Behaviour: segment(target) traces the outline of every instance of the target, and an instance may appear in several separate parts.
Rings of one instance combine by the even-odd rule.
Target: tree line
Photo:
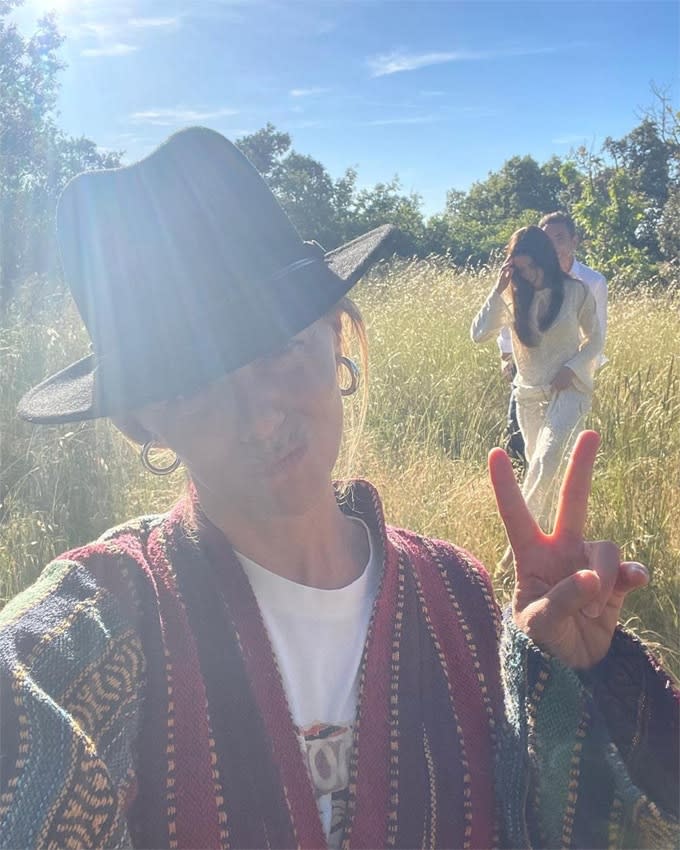
[[[389,221],[401,230],[396,252],[408,256],[446,255],[458,266],[487,264],[518,227],[537,222],[544,213],[560,209],[570,211],[580,229],[586,257],[610,278],[646,280],[664,271],[664,264],[676,263],[680,254],[680,114],[663,91],[655,87],[653,104],[633,130],[618,141],[608,137],[597,154],[581,147],[564,159],[556,156],[541,164],[531,156],[514,156],[467,191],[448,190],[445,211],[426,218],[418,193],[403,193],[398,177],[367,189],[357,189],[357,171],[349,167],[339,179],[333,180],[321,162],[294,150],[290,136],[269,124],[259,131],[236,141],[264,176],[304,238],[316,238],[330,249],[376,225]]]
[[[529,155],[514,156],[467,191],[449,190],[444,211],[426,217],[420,195],[404,191],[398,178],[359,189],[357,169],[349,168],[335,180],[321,162],[295,149],[290,135],[271,125],[235,140],[274,191],[303,238],[317,240],[328,250],[381,223],[392,222],[401,232],[394,249],[403,256],[444,255],[459,266],[488,264],[518,226],[536,222],[543,213],[557,209],[570,210],[582,233],[584,258],[611,278],[632,282],[674,276],[680,253],[680,115],[663,89],[652,87],[652,105],[640,118],[640,123],[621,139],[607,138],[598,152],[581,148],[563,158],[555,156],[541,164]],[[0,314],[12,301],[22,282],[32,278],[54,281],[59,277],[54,237],[54,208],[60,190],[72,176],[86,169],[116,167],[123,161],[124,151],[101,151],[93,140],[68,136],[59,126],[56,106],[63,63],[58,53],[63,40],[53,16],[42,17],[31,36],[23,36],[8,16],[22,0],[0,0]]]

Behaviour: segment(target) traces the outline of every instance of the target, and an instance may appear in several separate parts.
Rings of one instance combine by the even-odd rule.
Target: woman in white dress
[[[516,230],[509,243],[506,258],[495,285],[472,324],[471,335],[474,342],[484,342],[495,338],[503,326],[509,327],[512,336],[513,354],[517,371],[514,383],[519,425],[525,442],[528,466],[523,486],[523,493],[528,506],[539,523],[545,528],[551,519],[555,487],[561,463],[566,457],[591,407],[594,374],[602,347],[602,338],[597,318],[595,299],[583,283],[564,274],[551,241],[539,227],[531,226]]]

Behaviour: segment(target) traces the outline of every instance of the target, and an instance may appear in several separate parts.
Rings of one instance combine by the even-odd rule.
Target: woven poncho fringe
[[[33,587],[8,604],[0,620],[0,847],[322,848],[325,840],[277,667],[252,591],[226,540],[206,522],[188,531],[196,506],[189,500],[168,515],[143,519],[119,528],[52,563]],[[678,700],[668,678],[633,637],[618,632],[609,657],[586,677],[580,677],[541,652],[508,622],[503,628],[484,568],[456,547],[385,526],[377,494],[366,482],[356,482],[342,505],[382,535],[386,561],[363,655],[343,847],[673,847],[677,842]]]

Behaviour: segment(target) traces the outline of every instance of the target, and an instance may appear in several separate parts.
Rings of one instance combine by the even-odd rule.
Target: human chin
[[[253,515],[263,518],[300,516],[321,503],[324,491],[331,487],[331,477],[326,469],[309,457],[305,456],[285,463],[286,468],[255,483],[250,491],[249,508]]]

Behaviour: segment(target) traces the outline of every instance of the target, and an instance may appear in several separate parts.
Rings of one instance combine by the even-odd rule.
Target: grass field
[[[508,389],[500,377],[494,345],[476,346],[469,341],[469,324],[492,282],[488,273],[457,273],[436,259],[382,265],[354,293],[368,323],[370,348],[369,409],[352,473],[372,479],[382,492],[388,521],[453,541],[475,553],[493,573],[505,543],[485,468],[487,451],[501,441]],[[625,614],[631,627],[657,646],[667,664],[677,675],[680,671],[679,621],[680,561],[680,292],[639,289],[611,293],[607,354],[611,360],[600,372],[589,424],[603,435],[594,483],[589,532],[592,539],[611,538],[620,544],[626,557],[641,560],[651,568],[651,587],[631,597]],[[67,427],[35,428],[18,421],[13,412],[20,393],[49,373],[87,352],[87,343],[73,310],[57,299],[31,315],[24,303],[18,318],[0,333],[0,602],[33,580],[44,564],[58,552],[89,539],[127,516],[167,508],[184,486],[181,472],[164,481],[144,473],[131,447],[104,422]],[[507,579],[494,574],[500,596],[507,599]],[[339,472],[346,474],[346,462],[341,458]]]

